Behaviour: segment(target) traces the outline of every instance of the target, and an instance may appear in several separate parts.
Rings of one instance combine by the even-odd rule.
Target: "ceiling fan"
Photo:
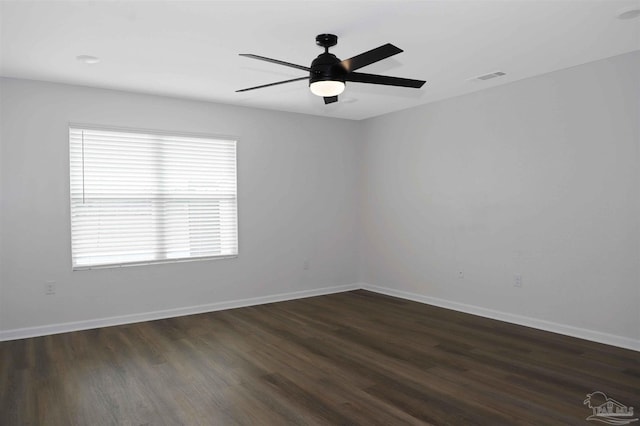
[[[348,59],[341,60],[329,52],[329,48],[337,44],[338,36],[331,34],[321,34],[316,37],[316,44],[324,48],[325,52],[321,54],[312,62],[310,67],[295,64],[252,54],[239,54],[243,56],[286,66],[309,72],[308,76],[257,86],[235,91],[241,92],[303,80],[309,80],[309,86],[312,93],[323,98],[326,105],[338,101],[338,95],[344,91],[346,82],[354,82],[394,86],[414,88],[421,88],[426,81],[371,74],[359,73],[354,71],[402,52],[399,48],[389,43]]]

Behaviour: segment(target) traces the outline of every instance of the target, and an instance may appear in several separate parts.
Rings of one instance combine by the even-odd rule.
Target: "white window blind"
[[[72,126],[70,130],[70,176],[72,255],[74,270],[100,266],[148,263],[203,258],[234,256],[238,254],[237,222],[236,141],[132,131],[105,130]]]

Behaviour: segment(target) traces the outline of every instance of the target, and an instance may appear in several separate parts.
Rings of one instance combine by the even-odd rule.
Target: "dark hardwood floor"
[[[0,425],[317,425],[436,424],[514,425],[588,424],[585,419],[593,411],[582,403],[589,392],[598,391],[640,412],[640,353],[362,291],[345,293],[178,318],[0,343]]]

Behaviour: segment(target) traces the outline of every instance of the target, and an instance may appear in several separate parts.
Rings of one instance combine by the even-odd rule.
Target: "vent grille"
[[[480,81],[488,80],[506,75],[506,73],[499,71],[491,73],[472,78],[471,80],[482,80]]]

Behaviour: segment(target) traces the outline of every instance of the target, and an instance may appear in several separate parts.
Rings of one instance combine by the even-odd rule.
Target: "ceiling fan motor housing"
[[[344,77],[346,73],[340,65],[341,60],[331,53],[326,52],[321,54],[312,61],[309,82],[309,84],[319,81],[325,81],[329,80],[346,82]]]

